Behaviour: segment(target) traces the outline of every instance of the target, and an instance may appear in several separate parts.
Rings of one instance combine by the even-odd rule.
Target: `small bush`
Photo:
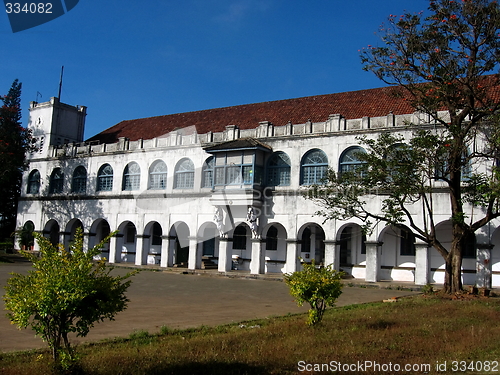
[[[311,264],[303,263],[303,271],[298,271],[284,276],[284,281],[290,288],[291,295],[295,297],[297,303],[301,307],[305,301],[310,304],[309,314],[307,324],[312,326],[322,321],[324,312],[328,306],[334,306],[334,304],[342,292],[342,284],[341,279],[344,273],[336,271],[331,265],[317,268],[313,260]]]

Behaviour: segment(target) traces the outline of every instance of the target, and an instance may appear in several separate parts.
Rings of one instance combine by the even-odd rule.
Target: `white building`
[[[437,126],[418,113],[414,113],[408,103],[389,94],[389,88],[376,89],[292,99],[124,121],[83,142],[85,107],[74,107],[61,103],[56,97],[45,103],[31,103],[29,126],[38,140],[40,148],[31,158],[29,170],[25,173],[18,213],[18,227],[33,228],[56,242],[68,243],[79,226],[83,228],[86,245],[95,245],[111,231],[118,231],[102,254],[111,262],[129,262],[137,264],[157,264],[161,267],[184,266],[191,270],[216,266],[221,273],[235,269],[248,270],[251,274],[293,272],[300,267],[299,258],[334,265],[355,277],[369,281],[386,280],[413,281],[417,284],[442,283],[444,279],[444,260],[435,250],[415,241],[412,233],[381,225],[369,237],[362,234],[359,221],[327,221],[313,214],[319,209],[312,201],[304,199],[302,195],[309,185],[319,181],[328,167],[341,170],[357,162],[352,153],[359,148],[356,135],[375,135],[382,130],[409,136],[408,121],[425,126]],[[465,284],[500,286],[500,245],[499,221],[486,225],[476,236],[463,260],[463,280]],[[440,240],[452,242],[448,197],[437,197]],[[375,197],[370,204],[379,205]]]

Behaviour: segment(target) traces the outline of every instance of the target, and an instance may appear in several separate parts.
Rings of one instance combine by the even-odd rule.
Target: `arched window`
[[[316,149],[310,151],[306,153],[302,159],[301,166],[301,185],[306,185],[319,184],[323,183],[322,180],[326,175],[328,167],[328,160],[326,154],[322,150]]]
[[[50,177],[49,188],[49,194],[59,194],[63,192],[64,178],[64,173],[63,173],[61,168],[55,168],[52,173]]]
[[[158,160],[150,167],[149,176],[149,189],[158,190],[162,190],[166,188],[167,178],[167,168],[166,164],[162,161]]]
[[[29,175],[28,180],[27,193],[30,194],[38,194],[40,189],[40,175],[39,171],[35,169]]]
[[[347,149],[342,153],[339,162],[339,173],[349,172],[353,172],[361,166],[363,162],[359,160],[358,155],[360,153],[364,153],[366,152],[363,148],[358,146],[354,146]]]
[[[105,164],[100,167],[100,168],[98,172],[97,181],[97,191],[112,191],[113,185],[113,169],[109,164]]]
[[[214,183],[214,169],[215,159],[212,155],[211,157],[207,158],[203,166],[203,176],[202,187],[207,188],[212,188]]]
[[[72,193],[77,193],[82,194],[86,192],[87,174],[86,168],[82,166],[78,166],[74,171],[72,181],[72,190],[71,188]]]
[[[290,186],[290,160],[287,154],[283,152],[275,152],[271,157],[268,162],[267,167],[267,185],[272,186]]]
[[[192,189],[194,185],[194,164],[190,159],[186,158],[178,162],[175,172],[175,182],[174,187],[178,189]]]
[[[268,229],[266,237],[266,250],[277,250],[278,248],[278,230],[276,226],[272,226]]]
[[[122,190],[127,191],[138,190],[140,187],[140,169],[139,165],[135,162],[131,162],[126,166],[124,170],[123,177]]]

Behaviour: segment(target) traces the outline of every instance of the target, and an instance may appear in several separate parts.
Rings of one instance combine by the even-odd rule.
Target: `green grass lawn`
[[[468,298],[455,300],[424,296],[401,299],[397,302],[357,305],[327,310],[323,322],[318,326],[310,328],[305,325],[306,315],[276,317],[237,324],[184,330],[170,330],[164,326],[161,333],[134,332],[130,338],[78,346],[80,374],[271,374],[322,373],[314,370],[344,370],[339,373],[445,373],[436,371],[436,365],[443,371],[445,364],[448,374],[454,369],[477,374],[488,365],[491,373],[500,372],[500,345],[500,298]],[[0,374],[48,374],[52,371],[49,351],[0,354]],[[412,371],[404,371],[407,364]],[[430,365],[430,371],[425,367],[420,365]]]

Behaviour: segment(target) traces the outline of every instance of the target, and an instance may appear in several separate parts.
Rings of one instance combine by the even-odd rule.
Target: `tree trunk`
[[[445,261],[445,273],[444,292],[448,294],[454,294],[462,291],[462,272],[461,268],[462,264],[462,255],[466,245],[466,239],[467,237],[464,232],[460,230],[457,234],[454,229],[454,233],[450,251]]]

